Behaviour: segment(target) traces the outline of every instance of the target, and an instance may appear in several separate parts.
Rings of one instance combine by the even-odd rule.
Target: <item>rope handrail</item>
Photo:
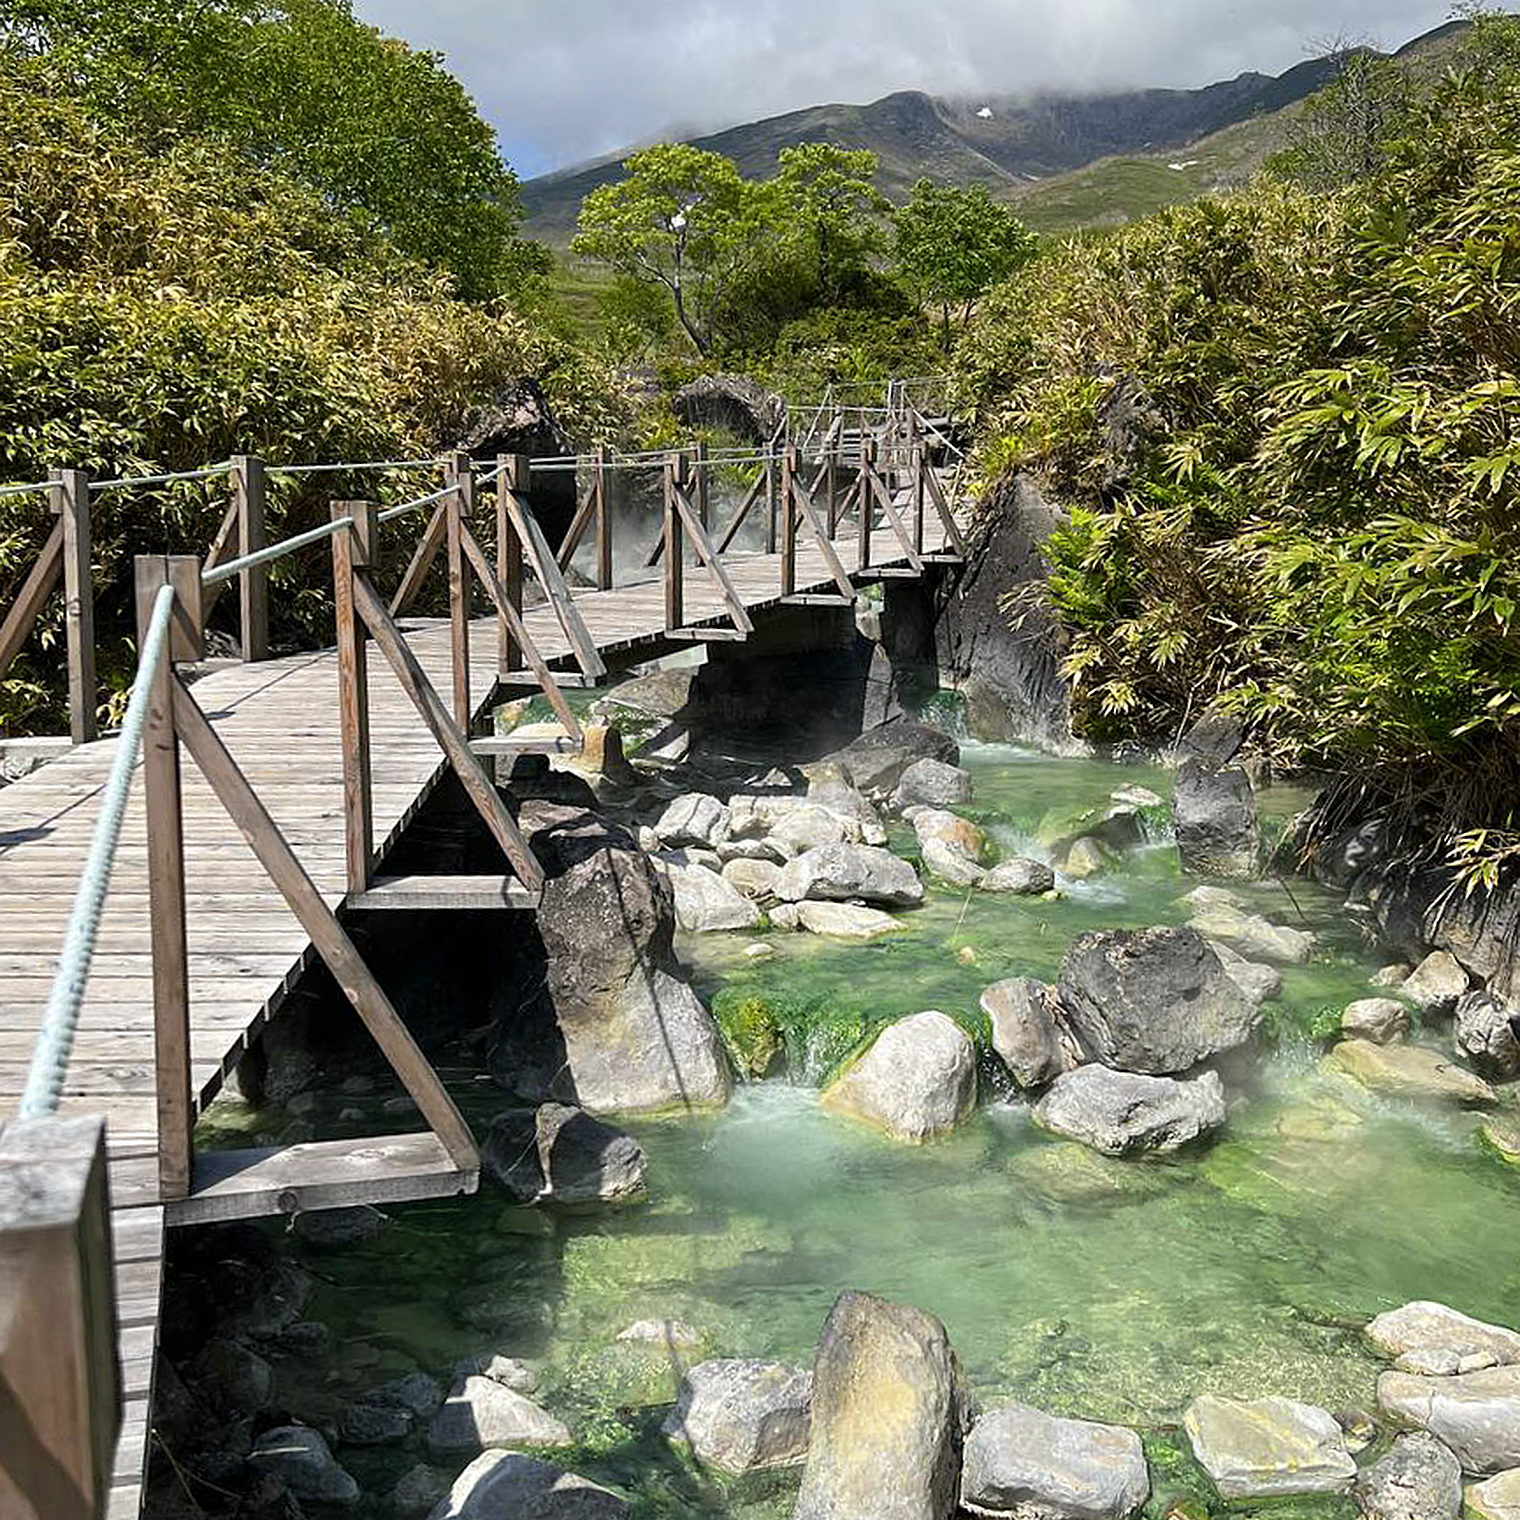
[[[148,476],[129,476],[89,482],[90,493],[119,488],[151,486],[178,482],[211,479],[231,472],[233,468],[231,461],[225,461],[219,464],[192,471],[174,472]]]
[[[315,528],[269,545],[262,549],[236,559],[228,561],[202,574],[202,586],[209,586],[232,578],[245,571],[276,560],[298,549],[325,540],[354,523],[351,517],[344,516]]]
[[[0,498],[30,493],[45,492],[51,489],[51,482],[39,482],[41,483],[18,484],[0,486]]]
[[[346,462],[299,465],[270,465],[265,468],[265,476],[299,476],[328,473],[347,472],[357,473],[390,470],[407,470],[440,467],[445,461],[439,458],[432,459]]]
[[[437,491],[410,501],[394,505],[378,513],[378,522],[387,522],[425,506],[431,505],[459,492],[462,488],[456,483],[451,483]]]
[[[87,858],[81,876],[49,1000],[34,1048],[18,1112],[22,1118],[40,1117],[57,1110],[84,996],[134,770],[141,746],[154,673],[160,662],[174,604],[174,587],[164,584],[157,593],[144,636],[136,674]]]

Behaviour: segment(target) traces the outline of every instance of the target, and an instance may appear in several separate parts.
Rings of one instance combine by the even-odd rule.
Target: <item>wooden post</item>
[[[92,741],[98,736],[93,599],[91,576],[90,491],[88,473],[76,470],[55,471],[51,488],[51,508],[63,526],[63,566],[71,737],[75,745]]]
[[[699,441],[695,446],[692,467],[694,489],[693,492],[699,520],[704,530],[709,529],[709,485],[707,467],[707,444]]]
[[[599,446],[596,451],[594,488],[595,492],[596,576],[598,590],[610,590],[613,586],[613,563],[608,494],[608,480],[607,451],[605,446]]]
[[[333,518],[352,517],[354,526],[333,536],[334,592],[339,688],[340,735],[344,782],[345,855],[349,895],[361,893],[369,888],[373,859],[373,822],[366,633],[354,602],[354,571],[375,569],[378,561],[378,507],[369,501],[341,501],[330,504]]]
[[[99,1520],[106,1510],[124,1402],[119,1367],[103,1119],[50,1117],[11,1121],[0,1133],[0,1514],[11,1520]]]
[[[171,635],[152,674],[142,762],[145,804],[153,986],[160,1193],[165,1199],[188,1197],[192,1179],[192,1142],[191,1067],[182,802],[179,744],[173,704],[174,662],[203,657],[200,563],[194,556],[140,556],[134,561],[139,641],[144,637],[158,591],[166,582],[175,586],[176,604]]]
[[[832,540],[837,534],[839,518],[839,503],[836,477],[839,461],[839,443],[832,430],[825,438],[824,473],[828,537]]]
[[[667,633],[682,628],[684,616],[684,547],[675,495],[684,484],[685,457],[678,453],[668,457],[665,464],[664,497],[665,628]]]
[[[912,485],[913,515],[913,541],[916,551],[921,555],[924,549],[926,487],[924,475],[926,454],[916,412],[910,412],[908,420],[910,448],[910,473]]]
[[[780,574],[781,595],[785,598],[796,594],[796,545],[794,503],[794,493],[798,462],[797,452],[794,446],[789,446],[783,454],[780,496],[781,515],[780,524],[781,533],[780,544],[781,561]]]
[[[233,456],[232,477],[239,529],[239,556],[246,556],[264,548],[266,541],[266,478],[264,461],[254,456]],[[266,660],[269,656],[268,566],[260,565],[240,572],[240,622],[244,660],[249,662]]]
[[[472,583],[472,572],[463,547],[462,526],[474,514],[474,478],[468,453],[456,452],[451,456],[446,469],[446,483],[459,487],[445,498],[447,533],[448,573],[454,712],[456,722],[463,731],[469,731],[473,715],[473,705],[471,697],[469,631]]]
[[[523,603],[523,545],[510,513],[509,498],[513,492],[528,492],[530,464],[528,456],[501,456],[498,460],[497,497],[497,575],[508,601],[520,616]],[[523,669],[523,654],[506,620],[498,618],[498,674],[503,677]]]
[[[777,529],[778,525],[776,495],[776,473],[773,453],[768,446],[765,462],[765,488],[767,519],[765,546],[765,553],[775,553],[777,549]]]
[[[857,569],[867,568],[871,563],[871,541],[875,502],[872,485],[875,472],[876,452],[876,442],[866,434],[863,427],[861,437],[861,461],[859,481],[859,497],[858,551]]]

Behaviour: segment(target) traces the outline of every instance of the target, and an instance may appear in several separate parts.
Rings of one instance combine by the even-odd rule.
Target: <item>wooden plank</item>
[[[169,1207],[168,1218],[176,1225],[294,1213],[363,1203],[376,1204],[474,1193],[478,1184],[478,1168],[460,1168],[434,1133],[421,1133],[369,1139],[311,1142],[277,1149],[209,1151],[198,1157],[194,1193]]]
[[[349,900],[348,907],[369,910],[428,909],[532,909],[538,906],[539,894],[527,890],[514,876],[396,876],[376,878],[367,891]]]
[[[664,501],[663,534],[665,609],[665,633],[669,636],[684,626],[684,548],[682,543],[681,520],[676,508],[676,496],[681,483],[682,456],[674,455],[666,460],[663,485]]]
[[[447,465],[447,483],[456,488],[444,503],[446,515],[447,569],[450,617],[450,661],[455,722],[462,731],[469,732],[473,715],[470,685],[470,641],[471,565],[464,551],[463,538],[464,525],[473,513],[474,483],[468,454],[455,452]]]
[[[53,526],[0,629],[0,678],[4,675],[31,632],[43,606],[59,583],[63,573],[64,529],[61,518]]]

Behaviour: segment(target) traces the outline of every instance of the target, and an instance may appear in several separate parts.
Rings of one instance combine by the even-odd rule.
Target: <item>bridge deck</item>
[[[145,1465],[166,1210],[158,1197],[152,988],[146,842],[141,788],[133,789],[61,1108],[107,1116],[118,1267],[117,1291],[127,1415],[118,1449],[110,1517],[136,1517]],[[208,1102],[313,956],[306,935],[188,757],[184,757],[184,801],[193,1082],[199,1103]],[[76,749],[0,793],[0,1120],[15,1110],[116,744],[107,740]],[[330,649],[221,670],[196,682],[195,695],[329,904],[340,906],[346,895],[336,656]],[[375,836],[382,855],[406,826],[445,769],[441,754],[383,659],[369,660]],[[656,579],[610,591],[576,593],[575,604],[610,667],[651,658],[664,641],[663,583]],[[723,565],[752,615],[779,604],[779,555],[729,553]],[[438,690],[450,690],[448,628],[442,621],[407,620],[409,643]],[[471,625],[472,695],[479,711],[491,699],[496,661],[494,618]],[[686,622],[728,626],[721,601],[701,569],[687,569]],[[525,615],[530,634],[551,663],[567,665],[570,650],[551,611],[542,607]],[[834,590],[819,549],[798,544],[796,583],[799,595]],[[905,556],[892,532],[878,529],[871,548],[874,568],[903,568]],[[848,571],[859,558],[853,538],[835,545]],[[943,547],[938,523],[926,524],[926,552]]]

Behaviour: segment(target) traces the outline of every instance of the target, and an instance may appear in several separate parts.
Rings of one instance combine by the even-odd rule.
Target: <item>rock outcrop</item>
[[[975,1105],[977,1091],[975,1049],[967,1034],[943,1013],[928,1010],[885,1027],[871,1046],[821,1095],[824,1106],[864,1120],[898,1139],[918,1143],[953,1129],[969,1116]]]
[[[1237,765],[1211,765],[1207,760],[1189,756],[1179,764],[1173,799],[1174,828],[1183,870],[1210,877],[1249,879],[1261,873],[1262,843],[1253,786],[1245,770]]]
[[[1340,1492],[1349,1489],[1358,1472],[1339,1425],[1327,1411],[1278,1396],[1242,1401],[1205,1395],[1194,1400],[1185,1413],[1183,1423],[1195,1455],[1225,1500],[1298,1494]]]
[[[642,1148],[631,1137],[572,1106],[549,1102],[535,1109],[510,1109],[494,1117],[481,1150],[482,1166],[518,1203],[551,1202],[566,1205],[627,1202],[643,1196],[647,1162]]]
[[[698,1462],[736,1475],[798,1465],[805,1459],[809,1440],[811,1373],[780,1362],[722,1359],[698,1363],[685,1374],[674,1409],[662,1427],[666,1437],[689,1445]]]
[[[1217,1073],[1209,1071],[1190,1079],[1142,1075],[1094,1064],[1082,1066],[1057,1077],[1031,1112],[1039,1126],[1088,1145],[1106,1155],[1123,1156],[1145,1151],[1172,1152],[1222,1127],[1226,1117],[1223,1088]]]
[[[1063,960],[1057,989],[1066,1021],[1090,1058],[1121,1070],[1156,1075],[1185,1072],[1203,1060],[1243,1045],[1251,1038],[1261,1018],[1260,1006],[1227,974],[1216,953],[1201,935],[1190,929],[1156,928],[1140,930],[1092,931],[1078,937]]]
[[[1396,1424],[1425,1430],[1452,1450],[1465,1473],[1476,1475],[1494,1474],[1520,1465],[1520,1366],[1502,1365],[1450,1376],[1425,1376],[1392,1371],[1381,1374],[1377,1383],[1378,1406]]]
[[[1023,1520],[1122,1520],[1145,1503],[1151,1488],[1140,1436],[1126,1428],[1055,1417],[1016,1402],[990,1409],[976,1421],[965,1444],[961,1489],[963,1509],[980,1516],[1019,1516]]]
[[[596,1113],[720,1105],[728,1098],[729,1079],[720,1036],[706,1009],[680,972],[671,946],[675,923],[672,888],[628,833],[596,814],[545,803],[524,803],[520,820],[548,875],[536,921],[543,959],[539,966],[525,948],[513,954],[513,980],[502,981],[491,1069],[500,1084],[528,1098],[557,1096]]]
[[[961,1371],[942,1323],[922,1311],[859,1292],[846,1292],[835,1302],[822,1330],[813,1371],[811,1433],[807,1461],[791,1520],[949,1520],[957,1505],[969,1401]]]

